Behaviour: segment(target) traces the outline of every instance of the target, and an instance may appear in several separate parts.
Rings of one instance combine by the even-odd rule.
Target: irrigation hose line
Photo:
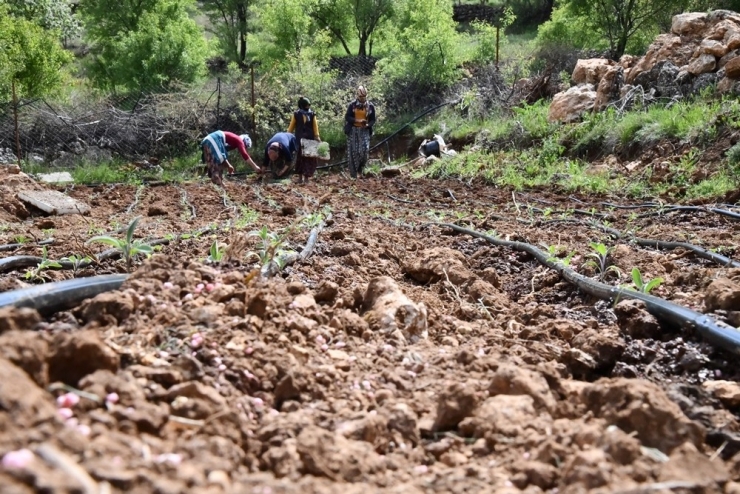
[[[118,289],[127,278],[129,274],[117,274],[115,275],[105,275],[86,278],[79,278],[35,286],[23,289],[0,293],[0,308],[11,306],[33,308],[44,314],[48,314],[72,307],[86,299],[94,297],[98,294]]]
[[[658,297],[636,291],[619,288],[601,283],[580,274],[557,261],[551,260],[547,253],[528,243],[505,240],[489,236],[479,232],[448,223],[431,223],[439,226],[449,228],[460,233],[483,239],[492,244],[509,248],[531,254],[539,263],[557,271],[564,279],[586,293],[601,299],[612,301],[619,299],[634,299],[643,301],[646,305],[649,312],[659,319],[681,326],[688,325],[693,327],[701,337],[720,348],[733,353],[740,354],[740,331],[733,327],[721,325],[708,316]]]
[[[665,241],[636,237],[630,238],[638,245],[645,247],[650,247],[663,250],[671,250],[681,248],[691,251],[699,257],[715,262],[726,267],[740,267],[740,263],[720,254],[714,253],[693,244],[684,242]],[[625,238],[624,234],[617,230],[600,224],[594,224],[594,226],[606,232],[616,238]]]

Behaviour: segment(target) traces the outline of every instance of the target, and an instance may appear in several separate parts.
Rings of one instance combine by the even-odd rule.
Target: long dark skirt
[[[352,127],[348,136],[348,161],[350,176],[355,179],[359,173],[361,176],[369,158],[370,131],[368,128]]]

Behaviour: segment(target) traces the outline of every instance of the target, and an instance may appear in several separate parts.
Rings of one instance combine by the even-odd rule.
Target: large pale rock
[[[608,104],[619,99],[621,90],[624,80],[624,70],[619,64],[608,68],[607,72],[603,76],[598,84],[597,95],[594,105],[594,111],[601,111],[605,109]]]
[[[602,58],[596,58],[592,59],[579,59],[576,64],[575,68],[572,75],[572,79],[575,84],[591,84],[595,86],[599,84],[604,75],[616,65],[614,61]]]
[[[720,41],[724,41],[728,35],[732,35],[733,32],[737,32],[738,28],[737,24],[730,20],[723,20],[713,25],[706,35],[705,39],[710,40]]]
[[[726,45],[718,41],[708,39],[704,39],[697,50],[699,54],[708,54],[718,58],[720,58],[726,54],[729,51]]]
[[[687,67],[688,72],[694,75],[698,75],[711,72],[715,70],[717,63],[716,57],[710,54],[705,53],[700,55],[689,63],[688,68]]]
[[[732,31],[727,33],[724,39],[724,43],[728,50],[729,51],[735,50],[740,48],[740,30],[736,31]]]
[[[403,264],[402,271],[418,282],[425,283],[432,283],[449,280],[454,285],[459,286],[468,283],[477,277],[468,267],[465,255],[456,250],[444,247],[437,247],[423,250],[411,259]]]
[[[725,77],[717,83],[717,91],[721,94],[729,94],[740,95],[740,80],[736,80]]]
[[[672,20],[671,32],[677,35],[691,37],[693,38],[700,37],[708,27],[708,17],[707,13],[697,12],[686,13],[675,15]]]
[[[555,95],[549,109],[548,120],[553,122],[558,121],[569,123],[577,121],[583,113],[593,110],[597,95],[593,85],[587,84],[586,85],[576,86]]]
[[[727,78],[736,80],[740,79],[740,57],[736,57],[729,61],[728,61],[724,67],[725,69],[725,75]]]
[[[660,61],[668,60],[678,67],[688,64],[699,41],[688,39],[685,41],[679,36],[671,34],[660,34],[650,46],[645,56],[629,71],[629,75],[626,78],[626,83],[633,84],[636,77],[640,74],[650,70]]]
[[[708,311],[721,310],[740,310],[740,285],[727,278],[716,278],[707,288],[705,294],[705,306]]]
[[[690,420],[674,402],[670,400],[664,391],[655,384],[640,379],[623,379],[602,379],[583,388],[580,399],[594,416],[604,419],[628,433],[634,432],[643,445],[656,448],[667,453],[685,442],[690,442],[696,445],[703,443],[705,431],[699,424]]]
[[[501,394],[512,395],[526,395],[531,397],[534,401],[534,405],[538,408],[543,408],[552,414],[556,408],[556,402],[550,390],[548,383],[542,375],[536,372],[509,364],[501,364],[493,376],[489,388],[489,394],[493,396]]]
[[[406,296],[392,278],[383,275],[370,281],[363,299],[362,309],[371,328],[380,330],[384,332],[392,333],[399,331],[406,340],[413,342],[427,338],[428,334],[427,325],[427,310],[423,303],[416,304]]]
[[[728,63],[735,58],[740,57],[740,49],[735,49],[731,51],[730,51],[718,61],[718,69],[724,68],[727,64]]]
[[[727,406],[734,407],[740,405],[740,386],[737,382],[721,380],[714,381],[707,381],[701,384],[703,387]]]

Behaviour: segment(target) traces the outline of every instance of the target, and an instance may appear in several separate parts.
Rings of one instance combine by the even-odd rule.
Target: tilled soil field
[[[599,300],[579,290],[527,253],[498,246],[433,223],[454,223],[500,238],[533,244],[581,273],[611,285],[631,285],[631,270],[638,267],[644,280],[663,279],[650,293],[734,327],[740,324],[740,271],[698,256],[684,248],[661,250],[636,245],[634,237],[690,243],[731,258],[740,243],[737,219],[701,208],[681,210],[645,205],[627,210],[619,200],[534,191],[519,193],[464,182],[412,180],[405,176],[350,181],[340,175],[327,175],[309,186],[228,181],[225,194],[207,184],[69,187],[68,194],[92,206],[90,215],[44,216],[3,197],[0,212],[0,245],[21,244],[0,252],[1,256],[43,255],[39,242],[48,237],[48,259],[97,254],[107,247],[84,242],[92,236],[120,229],[141,215],[134,237],[141,241],[164,240],[150,259],[136,258],[134,271],[118,290],[102,293],[68,310],[44,315],[32,309],[0,308],[0,484],[3,492],[287,493],[414,492],[740,492],[740,370],[736,355],[704,341],[690,325],[670,324],[650,314],[638,300]],[[47,269],[26,278],[28,268],[2,266],[0,292],[49,281],[126,272],[123,260],[111,258],[77,270]],[[259,265],[271,256],[252,232],[265,226],[277,249],[301,251],[313,230],[318,236],[313,251],[271,277],[259,276]],[[621,273],[591,267],[592,241],[612,248],[605,264],[617,266]],[[215,240],[225,247],[221,261],[208,260]],[[624,235],[618,241],[598,226],[616,229]]]

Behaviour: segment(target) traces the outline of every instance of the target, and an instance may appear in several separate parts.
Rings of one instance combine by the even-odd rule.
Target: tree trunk
[[[358,56],[366,56],[367,54],[367,46],[368,36],[364,34],[362,34],[359,39],[359,43]]]
[[[246,10],[243,6],[239,6],[237,12],[237,16],[239,24],[239,51],[238,55],[240,64],[244,65],[246,61],[247,51],[247,14]]]

